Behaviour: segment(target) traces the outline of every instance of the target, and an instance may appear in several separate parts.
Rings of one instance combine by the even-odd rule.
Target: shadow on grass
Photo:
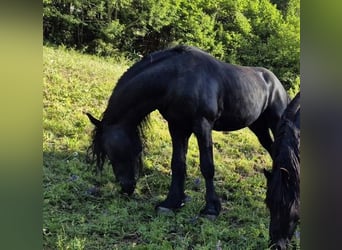
[[[95,164],[92,164],[87,157],[86,151],[78,152],[64,150],[62,151],[43,151],[43,168],[44,172],[43,181],[43,185],[44,189],[53,185],[61,185],[63,182],[67,184],[74,183],[82,183],[83,188],[86,188],[85,193],[91,197],[99,199],[103,199],[114,196],[118,196],[124,199],[150,199],[158,195],[158,193],[161,189],[165,192],[167,192],[169,183],[171,180],[171,176],[155,168],[149,168],[143,167],[143,169],[137,184],[136,191],[133,196],[129,197],[121,193],[121,189],[117,183],[111,166],[107,160],[101,173],[97,173]],[[106,195],[109,191],[110,195]]]
[[[121,194],[121,189],[117,183],[110,164],[106,161],[104,168],[101,174],[96,174],[96,165],[90,163],[87,157],[86,150],[77,152],[66,150],[61,151],[47,151],[43,152],[43,156],[44,176],[43,180],[44,188],[55,183],[59,183],[63,182],[70,183],[76,183],[82,181],[83,186],[88,190],[84,190],[90,197],[99,198],[109,197],[105,194],[107,190],[112,196],[119,196],[127,199],[126,195]],[[148,167],[144,166],[136,187],[134,194],[131,198],[154,200],[156,204],[162,200],[156,201],[156,199],[165,198],[169,189],[171,181],[171,172],[170,167],[152,166]],[[246,189],[254,188],[247,183],[246,177],[239,173],[235,172],[228,176],[217,174],[217,179],[215,183],[219,197],[220,195],[222,203],[229,203],[244,200],[249,201],[251,197],[243,195]],[[193,173],[188,171],[186,179],[186,188],[185,192],[195,192],[200,194],[203,198],[204,203],[205,187],[205,183],[201,174],[197,176]],[[259,175],[259,179],[263,178],[262,173],[255,173],[255,175]],[[263,183],[258,183],[259,190]]]
[[[256,200],[256,194],[252,192],[254,187],[243,178],[237,183],[238,175],[234,178],[221,176],[221,180],[216,182],[217,191],[221,197],[223,208],[222,212],[218,219],[213,223],[198,217],[198,213],[204,204],[205,186],[202,176],[195,176],[192,172],[188,173],[186,184],[186,193],[191,196],[191,200],[170,218],[160,218],[154,210],[154,206],[165,198],[171,181],[171,175],[168,167],[154,166],[144,167],[143,172],[138,182],[136,190],[131,197],[121,194],[110,165],[106,163],[101,177],[95,175],[95,167],[87,162],[86,151],[78,152],[65,150],[61,151],[43,151],[44,175],[44,247],[56,249],[58,244],[70,245],[80,237],[86,237],[85,249],[96,249],[95,245],[106,246],[117,244],[122,247],[127,247],[133,244],[151,247],[162,242],[160,235],[165,238],[163,242],[183,246],[193,246],[206,244],[213,247],[218,241],[212,237],[220,238],[223,247],[241,242],[240,234],[244,234],[248,243],[257,234],[257,243],[263,249],[267,241],[267,236],[265,220],[265,209],[260,209],[260,197]],[[174,231],[174,228],[181,227],[182,231]],[[250,233],[250,228],[256,231],[255,235]],[[258,224],[265,225],[259,228]],[[126,223],[129,217],[130,223]],[[222,233],[225,229],[227,233]],[[255,215],[251,216],[252,211]]]

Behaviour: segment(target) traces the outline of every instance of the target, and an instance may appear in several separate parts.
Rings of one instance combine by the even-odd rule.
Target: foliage
[[[131,63],[122,58],[117,62],[112,59],[80,54],[71,49],[43,47],[43,74],[43,186],[44,190],[43,211],[43,249],[221,249],[267,249],[269,215],[264,203],[266,184],[261,168],[271,168],[271,160],[252,133],[246,130],[229,133],[214,133],[214,151],[216,167],[215,184],[222,203],[223,211],[214,222],[197,216],[204,203],[205,184],[199,169],[198,151],[195,137],[190,139],[187,163],[188,171],[186,190],[191,199],[180,211],[173,215],[167,216],[157,215],[153,207],[166,196],[170,180],[170,167],[171,143],[166,123],[158,113],[152,113],[150,128],[147,132],[147,147],[144,154],[144,172],[138,183],[135,194],[131,197],[121,195],[108,165],[101,177],[95,177],[92,170],[85,160],[85,152],[90,142],[91,126],[83,112],[90,112],[99,118],[106,105],[108,98],[116,81]],[[96,182],[100,183],[99,190],[94,187]]]
[[[232,63],[254,66],[262,66],[272,69],[287,89],[298,89],[299,65],[299,30],[300,26],[299,21],[299,0],[195,0],[191,1],[185,0],[63,0],[56,1],[43,0],[43,26],[45,43],[60,44],[79,49],[86,52],[104,56],[113,56],[123,52],[133,60],[153,51],[177,44],[187,44],[200,47],[220,59]]]

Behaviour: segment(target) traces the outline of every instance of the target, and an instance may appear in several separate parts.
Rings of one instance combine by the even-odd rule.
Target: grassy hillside
[[[186,185],[186,193],[192,198],[183,208],[173,216],[157,215],[153,207],[166,196],[170,180],[170,168],[171,144],[166,123],[156,111],[151,115],[151,126],[147,133],[147,146],[144,157],[145,168],[134,195],[128,198],[119,194],[111,168],[107,166],[101,178],[94,177],[90,166],[85,161],[85,152],[90,140],[92,126],[83,112],[88,111],[99,117],[105,108],[113,87],[128,65],[127,61],[116,62],[79,54],[73,51],[44,47],[44,97],[43,112],[44,140],[43,144],[44,162],[43,170],[44,204],[43,212],[44,222],[43,229],[44,249],[229,249],[266,249],[268,237],[268,212],[264,203],[266,182],[261,171],[263,167],[271,168],[270,158],[259,144],[255,136],[247,129],[227,134],[214,132],[214,152],[216,167],[215,185],[222,202],[222,212],[214,222],[197,216],[204,203],[204,180],[200,174],[197,143],[193,136],[190,141],[188,156],[188,175]],[[92,190],[96,180],[101,182],[100,195],[94,196]]]

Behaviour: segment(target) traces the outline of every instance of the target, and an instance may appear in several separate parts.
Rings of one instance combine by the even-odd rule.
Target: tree
[[[282,82],[287,89],[298,89],[299,81],[299,56],[300,50],[299,43],[300,39],[299,34],[299,0],[195,0],[191,1],[185,0],[63,0],[56,1],[43,0],[43,21],[44,41],[55,44],[63,44],[69,47],[74,47],[83,51],[104,56],[112,56],[118,53],[124,53],[129,57],[134,58],[177,44],[187,44],[196,46],[227,62],[244,65],[263,66],[272,70]]]

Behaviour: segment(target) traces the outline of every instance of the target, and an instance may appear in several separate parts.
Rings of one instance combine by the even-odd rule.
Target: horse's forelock
[[[269,187],[267,191],[266,202],[269,208],[275,209],[279,209],[282,207],[291,207],[299,198],[299,187],[300,183],[298,170],[295,166],[299,163],[292,151],[289,163],[288,161],[286,167],[282,167],[285,162],[281,161],[282,165],[279,164],[273,171],[272,176],[272,180],[270,180]]]
[[[102,129],[99,127],[95,127],[93,131],[92,132],[92,142],[87,151],[87,160],[92,164],[96,163],[96,172],[102,171],[104,163],[105,163],[106,155],[105,151],[103,149],[101,138],[102,133]]]
[[[277,209],[277,208],[282,206],[283,205],[284,195],[284,189],[282,181],[281,172],[278,170],[272,172],[272,179],[270,180],[269,187],[267,191],[266,202],[269,208],[272,209]]]

